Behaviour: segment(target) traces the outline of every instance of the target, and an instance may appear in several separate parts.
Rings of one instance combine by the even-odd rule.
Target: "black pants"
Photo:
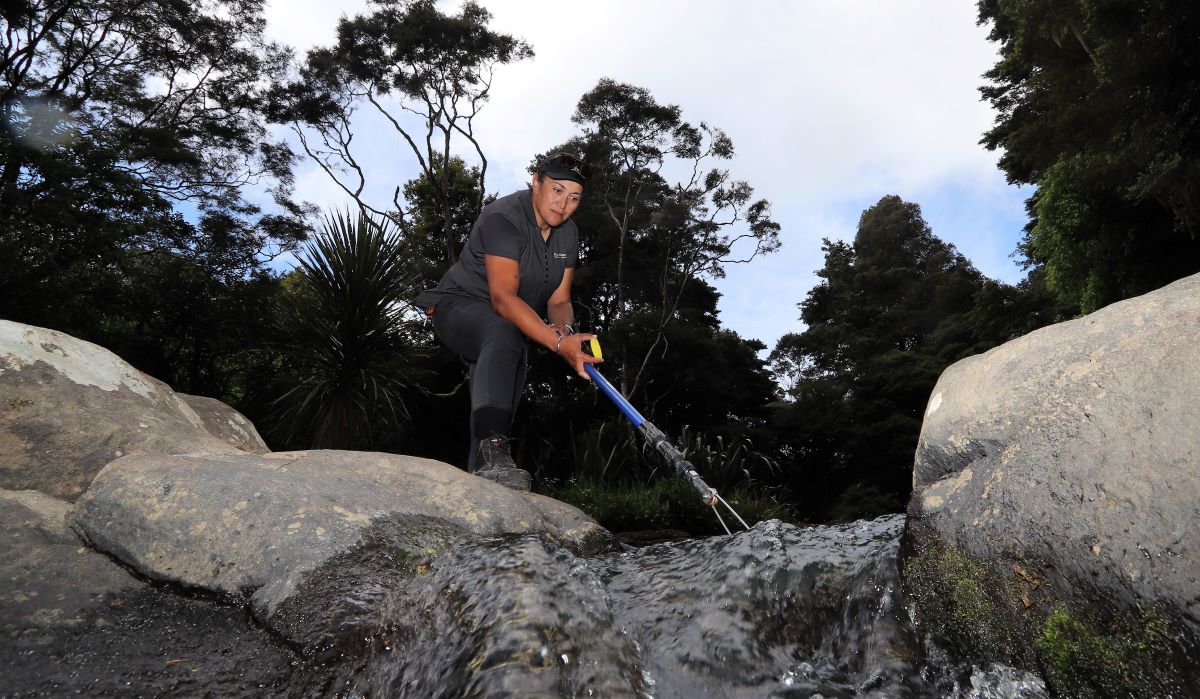
[[[458,297],[439,302],[433,317],[434,330],[442,343],[470,363],[469,379],[471,398],[471,446],[467,470],[474,472],[477,455],[474,420],[475,412],[481,408],[496,408],[507,411],[510,417],[515,411],[524,385],[527,365],[528,343],[525,336],[515,325],[496,314],[489,302]]]

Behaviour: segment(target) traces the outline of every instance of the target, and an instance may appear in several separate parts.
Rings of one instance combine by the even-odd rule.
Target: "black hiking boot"
[[[510,440],[506,437],[494,435],[479,442],[476,475],[521,492],[530,492],[531,477],[528,472],[517,467],[511,456],[510,449]]]

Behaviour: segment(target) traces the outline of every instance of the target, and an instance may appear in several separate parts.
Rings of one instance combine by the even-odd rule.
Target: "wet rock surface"
[[[332,696],[337,692],[366,696],[417,697],[509,696],[536,697],[633,696],[629,688],[640,686],[634,649],[616,628],[599,580],[578,558],[543,535],[513,535],[464,543],[430,561],[419,563],[412,578],[390,586],[360,585],[350,594],[335,595],[331,608],[311,604],[300,595],[292,616],[324,618],[330,625],[310,637],[308,656],[326,661],[298,678],[295,692],[310,696]]]
[[[804,530],[776,522],[760,523],[750,532],[580,559],[542,534],[467,541],[431,558],[409,557],[385,529],[376,529],[370,542],[340,561],[337,569],[314,571],[273,621],[282,635],[291,635],[311,662],[295,676],[290,692],[305,696],[371,696],[442,698],[470,696],[691,698],[696,697],[1000,697],[973,687],[1021,685],[1029,690],[1016,696],[1045,699],[1038,678],[1010,668],[983,669],[942,660],[930,667],[924,645],[908,620],[897,567],[903,517]]]
[[[107,599],[70,626],[36,627],[18,635],[0,634],[0,666],[4,680],[0,695],[11,697],[112,696],[127,697],[246,697],[283,696],[299,658],[288,648],[252,623],[245,609],[216,599],[188,596],[180,591],[146,584]]]
[[[80,624],[95,608],[100,608],[127,592],[140,588],[144,585],[108,558],[88,548],[67,525],[68,503],[34,491],[16,491],[0,490],[0,633],[9,636],[19,636],[32,630],[60,628]]]
[[[0,639],[0,662],[5,668],[6,696],[118,695],[122,696],[457,697],[804,697],[890,697],[984,699],[1047,697],[1036,677],[1005,667],[982,669],[933,655],[909,622],[897,565],[903,517],[804,529],[769,521],[740,534],[582,557],[548,533],[481,537],[440,521],[413,515],[379,519],[364,530],[357,544],[304,575],[295,592],[264,620],[239,598],[189,594],[177,587],[150,583],[109,596],[72,626],[34,629]]]
[[[284,686],[297,656],[254,625],[241,605],[187,595],[184,591],[156,587],[137,578],[109,558],[90,549],[66,526],[70,504],[37,492],[0,490],[0,639],[0,695],[7,697],[116,696],[185,696],[260,697],[270,686]]]
[[[701,696],[719,686],[727,697],[797,696],[904,696],[922,687],[915,669],[916,641],[902,623],[903,609],[897,606],[899,538],[904,525],[903,517],[890,517],[870,522],[802,529],[775,522],[760,523],[749,532],[652,548],[597,561],[620,627],[627,630],[642,651],[646,671],[665,696]]]

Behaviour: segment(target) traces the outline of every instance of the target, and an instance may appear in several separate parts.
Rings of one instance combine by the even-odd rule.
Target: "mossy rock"
[[[961,660],[999,662],[1041,674],[1055,695],[1072,699],[1100,699],[1138,697],[1200,697],[1200,685],[1196,678],[1196,648],[1181,626],[1159,609],[1110,610],[1103,602],[1082,609],[1065,601],[1041,566],[1029,561],[983,560],[940,542],[909,552],[904,564],[905,584],[915,603],[919,623],[939,645]]]
[[[980,657],[1035,671],[1038,665],[1034,644],[1040,629],[1041,614],[1031,608],[1040,600],[1041,580],[1025,568],[1018,566],[1028,579],[1010,568],[1007,575],[999,564],[976,559],[951,546],[937,544],[905,559],[905,580],[916,603],[921,625],[929,630],[936,642],[965,656]]]
[[[1042,633],[1035,641],[1045,678],[1059,695],[1076,699],[1105,699],[1109,697],[1200,697],[1200,683],[1188,664],[1195,664],[1196,653],[1174,623],[1158,608],[1101,616],[1070,609],[1059,604],[1044,621]]]

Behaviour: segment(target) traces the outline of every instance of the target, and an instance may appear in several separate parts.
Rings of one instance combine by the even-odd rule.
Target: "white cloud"
[[[302,59],[306,51],[315,46],[324,46],[332,44],[336,37],[337,22],[342,17],[362,13],[367,6],[364,0],[268,0],[264,13],[267,21],[266,34],[269,39],[296,48],[298,57]]]

